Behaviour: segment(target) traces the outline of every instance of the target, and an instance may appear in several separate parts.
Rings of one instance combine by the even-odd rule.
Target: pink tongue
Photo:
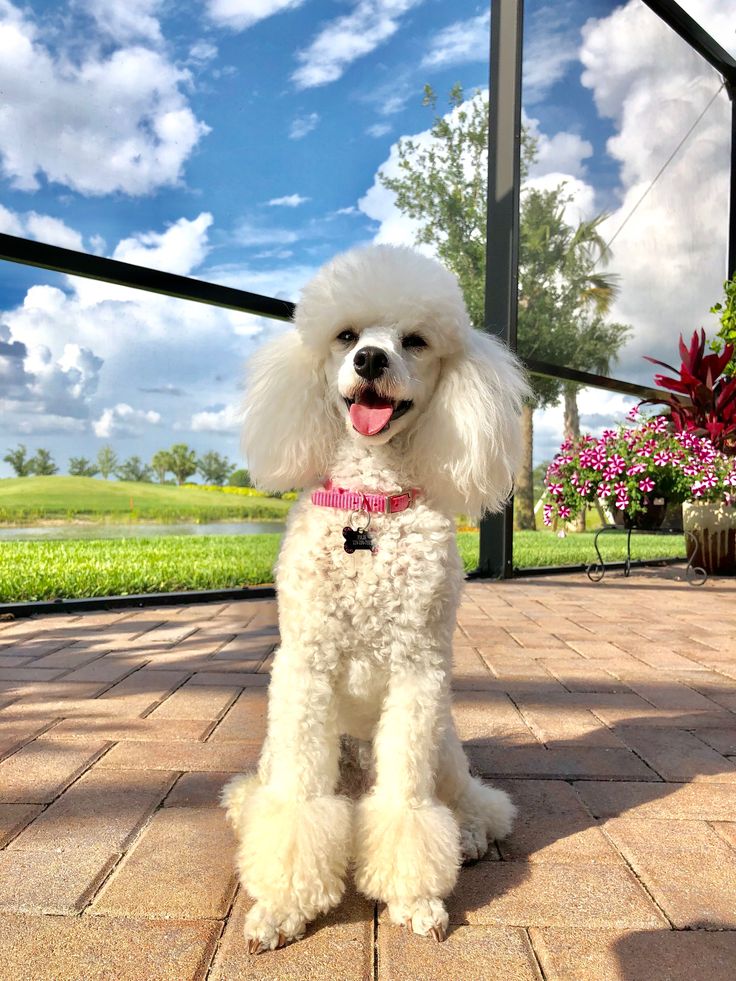
[[[353,427],[362,435],[371,436],[381,431],[389,421],[393,413],[393,404],[389,402],[383,405],[368,405],[355,402],[350,407],[350,416]]]

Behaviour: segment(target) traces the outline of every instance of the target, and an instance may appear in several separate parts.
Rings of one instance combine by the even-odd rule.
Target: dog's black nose
[[[388,358],[384,351],[376,347],[364,347],[354,355],[353,363],[356,373],[365,379],[371,381],[379,377],[388,366]]]

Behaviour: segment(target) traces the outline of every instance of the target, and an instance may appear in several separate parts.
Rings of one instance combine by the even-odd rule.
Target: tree
[[[83,457],[72,457],[69,461],[69,474],[73,476],[93,477],[100,471],[91,461]]]
[[[110,445],[106,445],[99,450],[97,457],[97,466],[102,477],[106,480],[114,473],[118,465],[118,459],[116,454]]]
[[[249,471],[245,467],[234,471],[230,476],[228,482],[230,486],[251,488],[253,486]]]
[[[32,458],[27,458],[27,449],[25,445],[20,444],[15,450],[9,450],[3,458],[4,462],[8,463],[14,471],[17,477],[24,477],[33,474],[32,463]]]
[[[206,483],[221,486],[226,482],[237,466],[230,462],[227,458],[214,451],[209,451],[197,460],[197,469]]]
[[[197,468],[196,452],[183,443],[173,444],[168,453],[170,460],[170,464],[169,468],[174,475],[178,485],[182,485],[188,478],[196,472]]]
[[[58,468],[55,464],[49,451],[41,447],[29,462],[32,473],[38,476],[44,476],[53,475],[58,472]]]
[[[167,473],[172,470],[172,464],[170,452],[163,450],[159,450],[154,455],[151,461],[151,466],[160,484],[165,483]]]
[[[132,482],[151,482],[152,478],[152,470],[150,466],[146,464],[137,455],[131,457],[117,468],[116,473],[118,480]]]
[[[481,92],[465,102],[461,86],[455,86],[450,93],[451,114],[446,119],[435,114],[430,141],[399,140],[399,176],[379,175],[384,186],[395,193],[397,207],[417,222],[416,242],[431,245],[439,257],[458,277],[473,325],[484,326],[486,226],[488,100]],[[527,187],[521,196],[519,272],[518,349],[525,358],[582,368],[580,353],[580,331],[587,330],[599,304],[613,291],[612,280],[595,270],[605,253],[597,229],[604,215],[573,229],[564,218],[569,196],[562,185],[550,191]],[[522,411],[523,464],[515,486],[515,516],[518,527],[534,529],[533,448],[533,410],[557,403],[563,387],[558,379],[532,376],[533,395]],[[521,173],[524,180],[536,155],[536,142],[528,132],[522,132]],[[435,108],[437,99],[430,86],[425,87],[425,104]],[[590,332],[591,341],[602,332]]]

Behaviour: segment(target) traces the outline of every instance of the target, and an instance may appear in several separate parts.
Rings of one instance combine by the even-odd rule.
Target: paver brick
[[[12,804],[0,804],[0,848],[4,848],[6,844],[42,810],[42,805]]]
[[[243,690],[236,702],[232,705],[209,737],[208,742],[216,743],[227,742],[239,742],[245,740],[261,740],[265,737],[267,722],[267,691],[263,688],[248,688]]]
[[[261,742],[243,741],[238,743],[220,744],[192,742],[127,741],[118,742],[97,765],[102,768],[118,770],[134,769],[193,770],[213,770],[231,772],[239,772],[256,766],[260,755]]]
[[[210,921],[191,922],[85,917],[50,917],[6,914],[0,920],[0,970],[8,981],[202,981],[212,957],[221,927],[219,923]]]
[[[510,745],[538,745],[534,735],[514,704],[505,693],[486,691],[455,691],[452,700],[452,712],[458,734],[463,741],[498,740]]]
[[[9,849],[64,850],[106,847],[111,852],[122,852],[130,840],[161,801],[176,780],[176,774],[168,771],[127,771],[122,777],[119,772],[92,767],[58,798],[28,827],[10,844]]]
[[[562,863],[503,861],[488,863],[480,862],[462,869],[455,890],[447,902],[451,923],[462,923],[519,926],[584,926],[591,929],[606,927],[649,928],[668,925],[652,901],[624,863],[598,862]]]
[[[53,725],[53,734],[70,738],[86,737],[92,735],[111,741],[194,741],[204,739],[212,729],[213,723],[205,720],[167,719],[150,716],[145,718],[107,717],[98,718],[85,718],[81,724],[79,718],[68,718]]]
[[[210,981],[234,981],[238,979],[257,979],[261,981],[317,981],[328,979],[335,981],[371,981],[373,974],[373,905],[350,891],[337,909],[308,926],[306,936],[296,943],[256,957],[247,953],[243,935],[243,919],[252,902],[241,890],[219,945],[210,976]]]
[[[222,918],[226,914],[236,890],[234,862],[235,842],[221,812],[205,807],[171,807],[158,810],[92,905],[91,912],[97,914],[159,918]]]
[[[389,981],[477,981],[494,978],[505,981],[540,981],[540,975],[525,931],[517,928],[477,926],[456,926],[451,929],[445,942],[438,945],[425,938],[416,936],[402,927],[381,923],[378,934],[378,976]]]
[[[734,814],[734,788],[727,784],[699,783],[695,784],[622,782],[614,785],[606,782],[575,782],[575,790],[592,814],[600,818],[623,815],[639,819],[731,821]]]
[[[470,743],[466,748],[469,757],[479,773],[489,777],[505,777],[626,780],[659,781],[658,775],[653,771],[630,750],[602,747],[571,746],[564,749],[548,749],[544,747],[522,747],[480,746]]]
[[[607,822],[605,830],[674,925],[679,928],[736,929],[736,853],[704,822],[671,822],[660,820],[639,820],[620,818]]]
[[[95,738],[66,739],[43,735],[25,746],[0,764],[0,803],[46,803],[51,801],[98,757],[107,746],[106,741]]]
[[[148,716],[153,719],[180,719],[217,720],[224,714],[240,693],[240,687],[205,686],[201,685],[193,686],[186,683],[171,695]]]
[[[68,914],[77,912],[84,907],[120,856],[102,848],[90,848],[65,852],[57,849],[27,850],[8,848],[0,852],[0,911],[54,914]]]
[[[640,756],[666,781],[736,783],[736,766],[719,753],[707,746],[693,734],[679,729],[621,727],[621,739]]]
[[[697,981],[733,981],[736,958],[736,932],[720,932],[656,930],[652,931],[625,931],[546,928],[532,928],[530,932],[533,945],[544,970],[547,981]]]
[[[232,779],[233,773],[220,771],[200,771],[183,773],[164,801],[164,806],[198,806],[219,806],[220,793],[227,782]]]
[[[515,780],[511,781],[494,781],[494,785],[508,792],[518,810],[511,836],[497,843],[503,859],[537,862],[608,862],[621,863],[621,857],[601,829],[597,821],[590,816],[569,784],[560,780]]]

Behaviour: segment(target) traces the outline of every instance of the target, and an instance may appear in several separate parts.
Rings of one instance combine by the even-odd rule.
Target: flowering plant
[[[709,439],[690,432],[673,432],[665,417],[656,417],[636,426],[623,425],[615,430],[606,430],[599,439],[589,435],[566,440],[547,470],[545,481],[544,523],[549,526],[555,517],[567,521],[581,513],[589,503],[599,501],[602,506],[626,512],[630,516],[644,511],[654,493],[674,502],[698,499],[736,504],[736,460],[717,450]],[[637,413],[635,408],[630,415],[631,422]]]

